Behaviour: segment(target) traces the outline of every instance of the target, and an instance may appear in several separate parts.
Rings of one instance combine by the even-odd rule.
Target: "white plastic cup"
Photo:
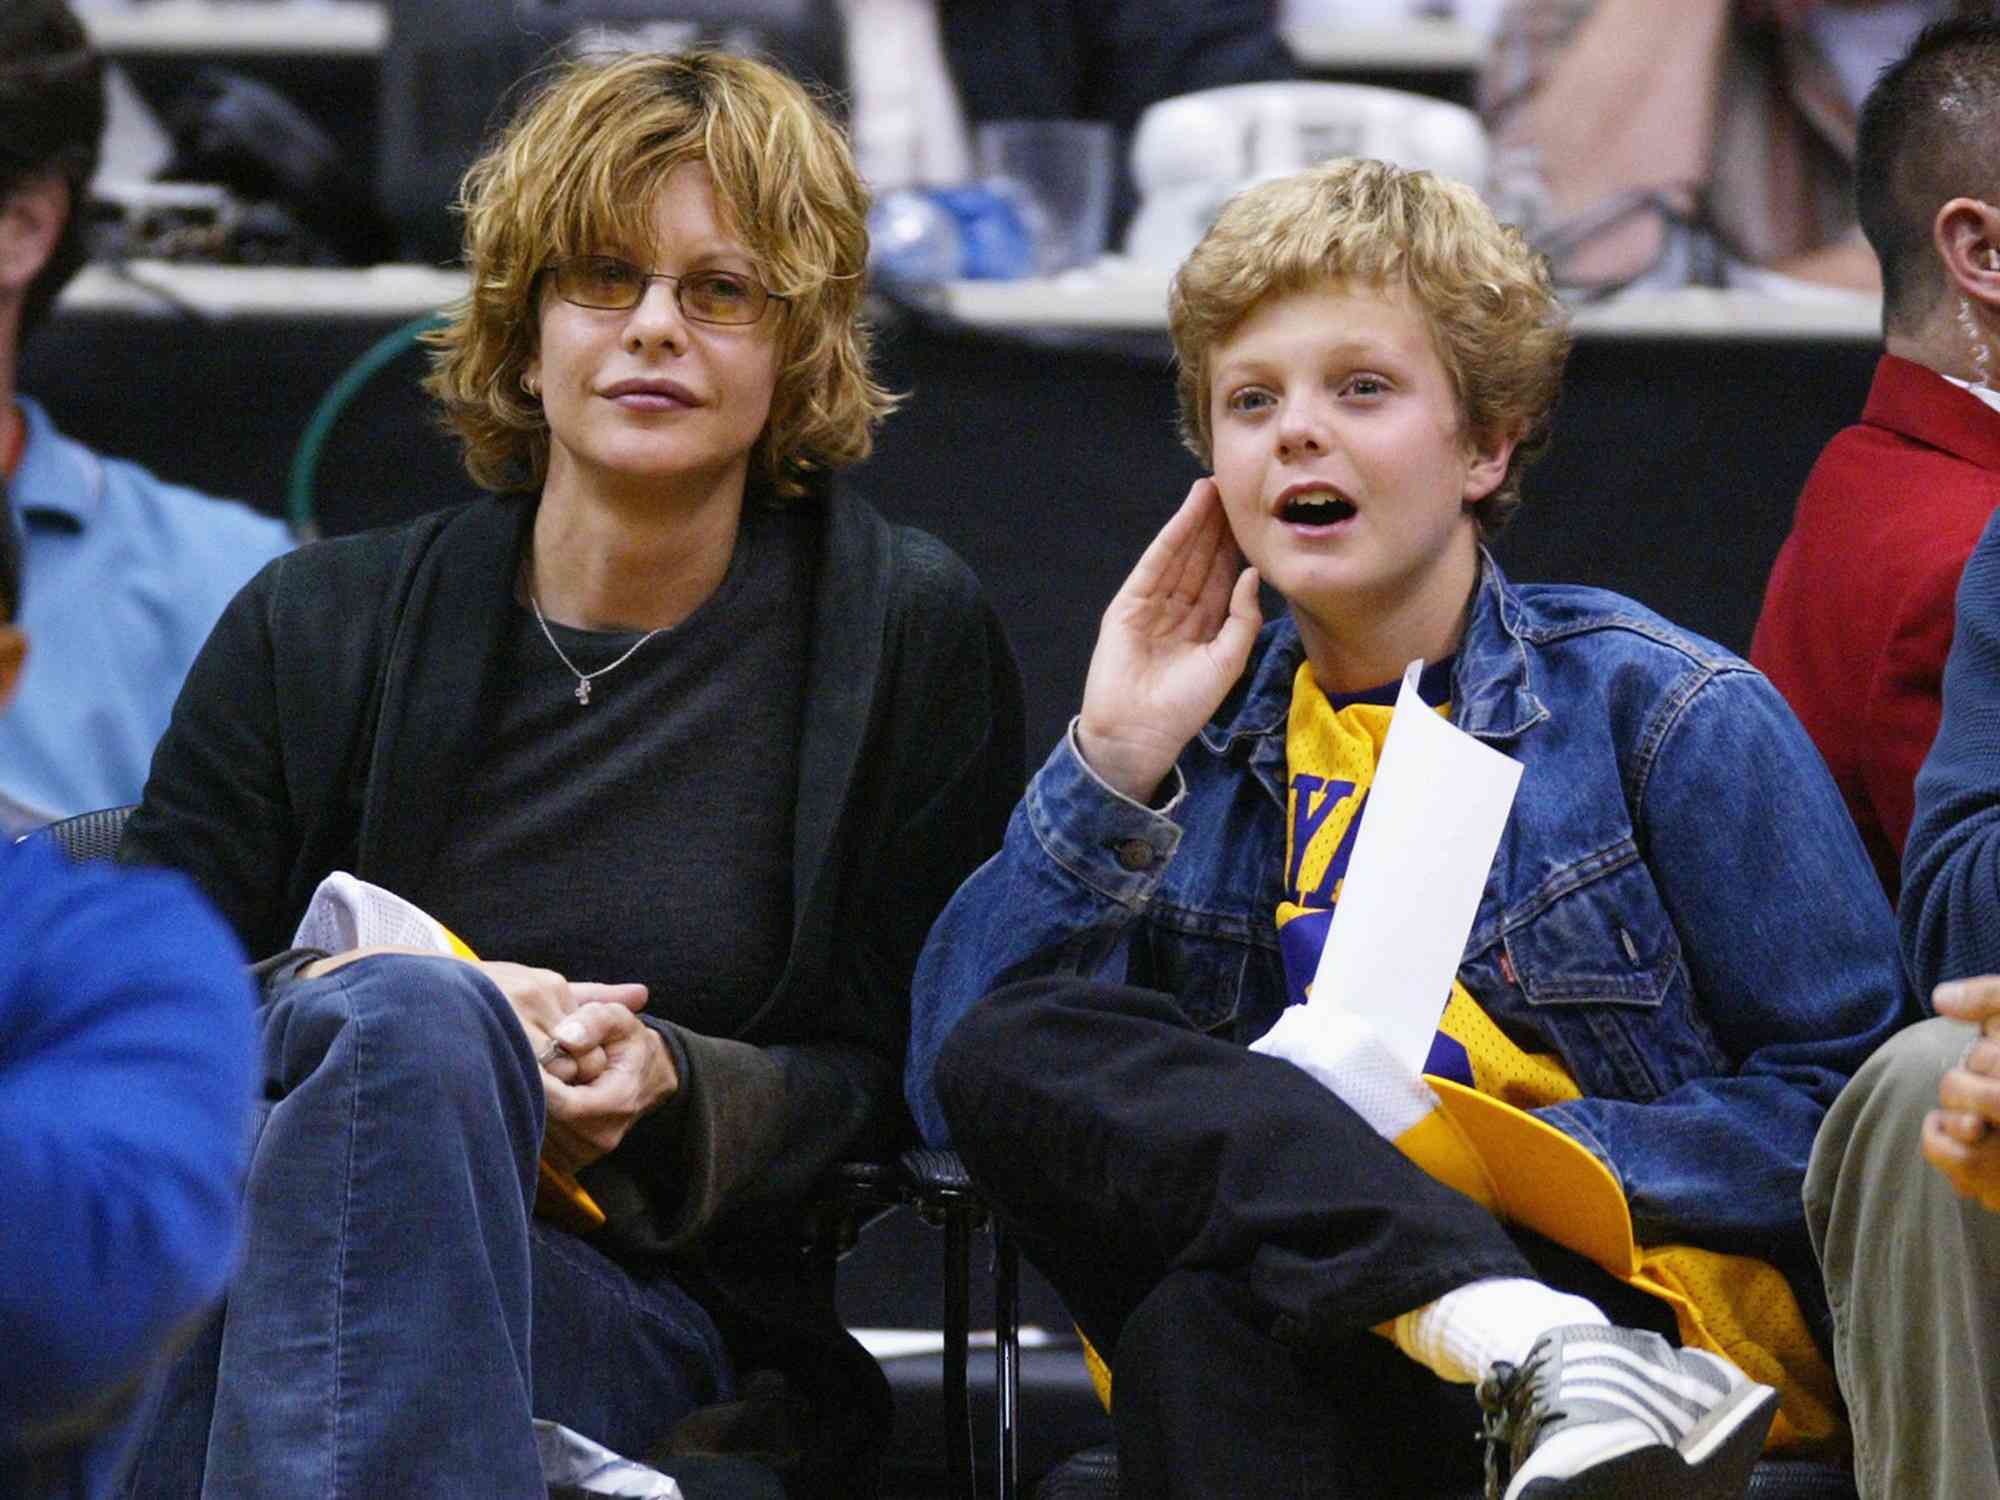
[[[1106,250],[1114,176],[1114,134],[1108,122],[1067,119],[990,121],[978,126],[975,133],[976,164],[980,178],[1014,192],[1023,198],[1034,244],[1036,273],[1043,276],[1094,263]]]

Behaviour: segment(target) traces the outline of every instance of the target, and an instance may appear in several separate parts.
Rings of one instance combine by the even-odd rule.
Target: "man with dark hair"
[[[1857,199],[1861,224],[1883,270],[1885,348],[1861,420],[1832,439],[1806,481],[1791,532],[1774,565],[1750,654],[1785,695],[1828,761],[1892,900],[1911,819],[1914,777],[1938,729],[1942,672],[1952,637],[1953,597],[1966,559],[2000,499],[2000,391],[1994,390],[1994,337],[2000,315],[2000,23],[1984,19],[1945,21],[1926,30],[1882,76],[1863,106],[1858,136]]]
[[[1861,121],[1859,217],[1884,270],[1886,350],[1861,424],[1836,436],[1813,473],[1772,581],[1754,649],[1830,759],[1887,881],[1899,875],[1903,956],[1919,995],[1938,1013],[1896,1034],[1857,1071],[1820,1126],[1804,1187],[1806,1215],[1833,1312],[1835,1365],[1851,1419],[1857,1486],[1865,1500],[1945,1500],[2000,1493],[2000,1211],[2000,1049],[1980,1034],[2000,1026],[2000,916],[1992,871],[2000,826],[2000,764],[1994,760],[1993,705],[2000,694],[2000,540],[1989,521],[2000,498],[2000,395],[1990,387],[2000,299],[2000,23],[1970,19],[1927,29],[1870,93]]]
[[[276,520],[159,480],[134,464],[100,456],[57,431],[45,410],[16,390],[19,351],[86,257],[86,201],[106,119],[102,61],[64,0],[12,0],[0,10],[0,475],[13,497],[7,523],[20,528],[27,577],[22,624],[42,645],[23,677],[15,711],[0,723],[0,788],[53,816],[136,799],[152,752],[189,663],[227,601],[256,568],[292,545],[288,529]]]

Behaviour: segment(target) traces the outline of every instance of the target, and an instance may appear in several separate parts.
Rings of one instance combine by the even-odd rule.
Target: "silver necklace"
[[[550,646],[566,668],[576,677],[577,683],[573,694],[579,704],[587,706],[590,702],[591,680],[609,673],[628,660],[643,646],[654,637],[670,627],[656,627],[643,635],[615,660],[605,666],[588,673],[581,672],[557,643],[542,612],[531,580],[526,580],[528,595],[535,618]]]

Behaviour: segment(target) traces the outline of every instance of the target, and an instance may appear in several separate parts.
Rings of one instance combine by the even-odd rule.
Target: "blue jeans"
[[[642,1454],[694,1407],[733,1396],[733,1375],[717,1329],[701,1306],[668,1279],[639,1279],[578,1238],[531,1217],[545,1101],[527,1039],[498,989],[471,967],[450,960],[382,955],[282,989],[261,1015],[267,1110],[249,1172],[247,1254],[222,1311],[170,1372],[129,1480],[128,1496],[372,1500],[409,1495],[435,1500],[545,1500],[531,1419],[552,1418],[622,1453]]]

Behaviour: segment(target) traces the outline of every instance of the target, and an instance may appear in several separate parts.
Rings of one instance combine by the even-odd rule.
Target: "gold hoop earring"
[[[519,378],[520,387],[530,400],[539,401],[540,397],[539,386],[530,372],[524,371]]]

